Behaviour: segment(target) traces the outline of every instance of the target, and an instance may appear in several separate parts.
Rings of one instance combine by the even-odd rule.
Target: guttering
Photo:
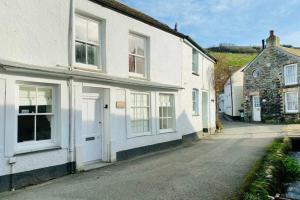
[[[7,61],[0,60],[0,66],[7,72],[24,73],[32,75],[32,74],[59,77],[68,79],[72,78],[82,80],[93,81],[106,84],[111,84],[124,86],[131,87],[144,87],[152,89],[173,90],[177,91],[183,89],[181,86],[165,84],[158,83],[145,80],[141,80],[126,78],[117,77],[111,76],[104,74],[91,72],[87,72],[82,70],[71,70],[67,67],[60,66],[54,67],[49,67],[45,66],[43,67],[24,64]]]

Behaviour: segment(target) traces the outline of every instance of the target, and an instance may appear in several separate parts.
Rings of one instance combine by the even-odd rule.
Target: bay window
[[[92,20],[88,18],[77,15],[76,14],[75,21],[75,59],[76,63],[89,65],[92,66],[99,66],[100,58],[100,54],[99,29],[100,25],[99,22]]]
[[[297,79],[297,64],[290,64],[292,65],[288,65],[284,66],[284,81],[285,85],[288,85],[297,84],[298,80]]]
[[[129,72],[135,76],[139,76],[144,77],[146,76],[146,39],[145,37],[133,34],[130,34],[129,37],[129,50],[128,48],[129,54]]]
[[[53,109],[53,96],[54,92],[52,87],[43,86],[25,85],[20,85],[18,89],[18,101],[17,132],[17,141],[18,143],[43,141],[52,139],[54,114]]]
[[[150,94],[148,93],[140,93],[134,92],[130,94],[130,122],[131,134],[135,136],[139,136],[147,134],[151,133],[150,132]]]
[[[159,129],[162,130],[174,130],[175,114],[174,99],[174,95],[168,94],[160,94],[159,97]]]
[[[299,112],[298,111],[298,92],[286,92],[285,95],[285,108],[287,113]]]

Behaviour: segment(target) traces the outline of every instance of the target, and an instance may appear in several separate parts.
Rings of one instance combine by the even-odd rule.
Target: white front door
[[[202,92],[202,118],[203,130],[204,132],[208,132],[209,124],[209,119],[208,104],[208,92]]]
[[[100,161],[102,158],[102,120],[102,100],[99,93],[84,93],[82,97],[82,139],[83,143],[82,154],[82,159],[84,163],[91,162]]]
[[[253,106],[252,105],[253,109],[253,121],[261,121],[261,112],[260,97],[258,96],[253,96],[252,102]]]

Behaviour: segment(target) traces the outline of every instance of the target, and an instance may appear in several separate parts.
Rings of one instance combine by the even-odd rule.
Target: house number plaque
[[[125,101],[117,101],[116,104],[116,108],[120,109],[124,109],[125,107]]]

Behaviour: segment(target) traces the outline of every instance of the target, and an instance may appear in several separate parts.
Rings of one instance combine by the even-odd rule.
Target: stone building
[[[299,90],[300,70],[298,70],[300,61],[300,49],[281,47],[279,37],[274,35],[274,31],[270,31],[270,35],[266,42],[266,46],[258,56],[248,64],[244,70],[244,99],[245,119],[248,121],[277,122],[283,122],[294,123],[300,121],[299,104]]]

